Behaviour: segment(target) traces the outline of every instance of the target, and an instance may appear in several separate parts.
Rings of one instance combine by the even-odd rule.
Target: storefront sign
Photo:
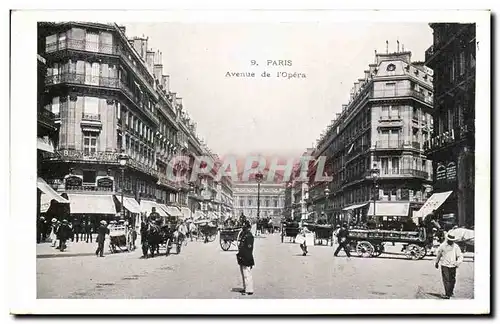
[[[81,187],[83,184],[83,179],[80,177],[74,175],[70,175],[65,178],[65,185],[66,189],[69,187]]]
[[[114,181],[113,180],[111,177],[105,177],[97,180],[97,187],[106,188],[112,188],[113,186]]]
[[[446,169],[446,178],[448,181],[452,181],[456,180],[456,163],[454,162],[449,162]]]
[[[436,170],[436,181],[445,180],[446,178],[446,169],[444,165],[440,163],[437,167]]]

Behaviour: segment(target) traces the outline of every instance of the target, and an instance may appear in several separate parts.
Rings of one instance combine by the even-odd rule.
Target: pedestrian
[[[59,243],[59,248],[60,252],[64,252],[64,251],[67,247],[66,242],[71,236],[71,229],[66,219],[64,219],[59,227],[58,231]]]
[[[57,237],[56,232],[57,234],[57,219],[55,218],[54,217],[51,221],[51,230],[50,235],[49,237],[51,241],[51,245],[52,247],[56,247]]]
[[[94,226],[93,224],[89,219],[86,224],[85,231],[86,236],[85,234],[86,243],[89,243],[89,239],[90,239],[90,243],[92,243],[93,237],[92,239],[93,227]]]
[[[85,240],[86,232],[87,221],[85,220],[83,220],[80,227],[80,240],[83,242]]]
[[[239,235],[240,241],[239,239],[237,258],[237,262],[240,268],[241,276],[242,276],[243,288],[242,294],[253,295],[254,292],[253,281],[251,270],[255,264],[253,256],[254,237],[250,230],[251,226],[249,221],[245,221],[241,232]]]
[[[307,247],[307,234],[310,233],[306,226],[303,226],[300,231],[296,238],[296,243],[297,241],[300,245],[303,254],[301,255],[306,256],[308,252]]]
[[[98,229],[97,231],[98,235],[96,240],[98,244],[98,247],[95,253],[96,255],[97,256],[104,257],[103,253],[104,249],[104,244],[106,236],[106,234],[109,234],[109,229],[108,229],[106,221],[103,220],[99,223],[101,224]]]
[[[443,242],[439,247],[436,253],[435,266],[437,270],[440,264],[441,268],[442,277],[445,293],[443,296],[444,299],[449,299],[453,296],[456,279],[456,271],[458,267],[463,261],[463,255],[461,250],[459,246],[455,243],[456,239],[453,235],[448,234],[446,237],[446,242]]]
[[[345,252],[348,257],[350,257],[350,249],[348,240],[348,236],[349,232],[348,231],[348,227],[346,222],[345,221],[342,225],[342,226],[337,235],[338,240],[339,244],[337,248],[334,253],[334,256],[337,257],[341,249],[344,249]]]
[[[44,240],[44,233],[43,235],[45,228],[45,218],[42,216],[38,219],[37,224],[37,244],[43,242]]]
[[[338,238],[338,234],[341,228],[340,225],[336,225],[335,229],[333,233],[334,241],[335,244],[338,244],[339,243]]]
[[[59,230],[62,224],[61,222],[57,220],[55,224],[55,235],[56,239],[55,242],[55,248],[58,249],[60,248],[60,232]]]
[[[78,241],[79,243],[79,238],[81,230],[81,221],[78,219],[74,219],[73,226],[73,235],[75,238],[77,243]]]

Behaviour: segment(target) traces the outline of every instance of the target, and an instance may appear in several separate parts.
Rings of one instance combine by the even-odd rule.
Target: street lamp
[[[121,218],[125,220],[124,201],[124,181],[125,183],[124,177],[124,173],[128,159],[129,159],[127,155],[125,153],[121,153],[118,157],[118,161],[120,166],[121,172]]]
[[[255,176],[258,185],[258,189],[257,206],[257,220],[261,219],[260,218],[260,184],[263,178],[263,174],[259,171]]]
[[[371,174],[373,181],[373,200],[374,204],[373,211],[373,218],[375,218],[376,214],[376,201],[378,185],[377,183],[380,172],[380,170],[378,169],[376,164],[374,164],[372,170],[371,169]]]
[[[330,193],[330,189],[328,188],[328,184],[324,190],[325,197],[324,212],[324,213],[327,219],[327,224],[328,222],[328,217],[326,211],[326,210],[328,203],[328,198]]]

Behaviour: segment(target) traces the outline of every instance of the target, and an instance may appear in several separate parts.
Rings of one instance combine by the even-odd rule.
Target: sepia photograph
[[[329,11],[319,12],[242,12],[237,21],[220,12],[159,12],[146,15],[125,11],[111,15],[104,12],[17,11],[12,14],[13,31],[27,36],[12,42],[12,66],[21,65],[16,53],[31,64],[12,69],[12,110],[14,124],[36,123],[36,149],[33,126],[12,131],[12,141],[30,149],[28,162],[11,146],[13,177],[26,172],[10,190],[20,193],[18,208],[23,211],[22,225],[33,230],[22,239],[28,250],[12,267],[22,268],[30,279],[26,294],[16,291],[14,313],[120,313],[193,314],[210,312],[238,314],[256,307],[263,313],[490,313],[490,148],[490,11],[389,11],[356,12]],[[23,92],[22,71],[31,79]]]

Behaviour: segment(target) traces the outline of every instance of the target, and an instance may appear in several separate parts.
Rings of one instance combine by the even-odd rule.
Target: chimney
[[[344,112],[346,110],[347,106],[347,104],[343,104],[342,107],[342,112]]]
[[[362,89],[365,83],[365,79],[358,79],[359,85],[359,89]]]
[[[162,72],[162,64],[155,64],[154,67],[154,75],[156,80],[161,81]]]
[[[171,93],[171,98],[172,104],[174,107],[174,108],[178,107],[176,105],[176,93],[174,92]]]
[[[170,84],[169,75],[162,75],[161,83],[163,87],[164,90],[168,93],[170,90],[169,86]]]
[[[124,26],[118,26],[119,30],[124,34],[126,33],[126,27]]]
[[[354,92],[353,90],[354,95],[356,95],[360,89],[360,87],[359,82],[355,82],[354,85]]]
[[[365,70],[364,73],[365,77],[364,75],[365,81],[369,79],[370,77],[370,70]]]
[[[338,120],[340,118],[341,114],[342,113],[336,113],[336,120]],[[345,110],[344,106],[346,105],[342,105],[342,110],[344,111]]]
[[[183,104],[182,103],[182,99],[181,97],[177,97],[176,100],[176,105],[182,108]]]
[[[155,52],[151,50],[146,52],[146,63],[149,71],[152,73],[154,72],[154,62]]]

